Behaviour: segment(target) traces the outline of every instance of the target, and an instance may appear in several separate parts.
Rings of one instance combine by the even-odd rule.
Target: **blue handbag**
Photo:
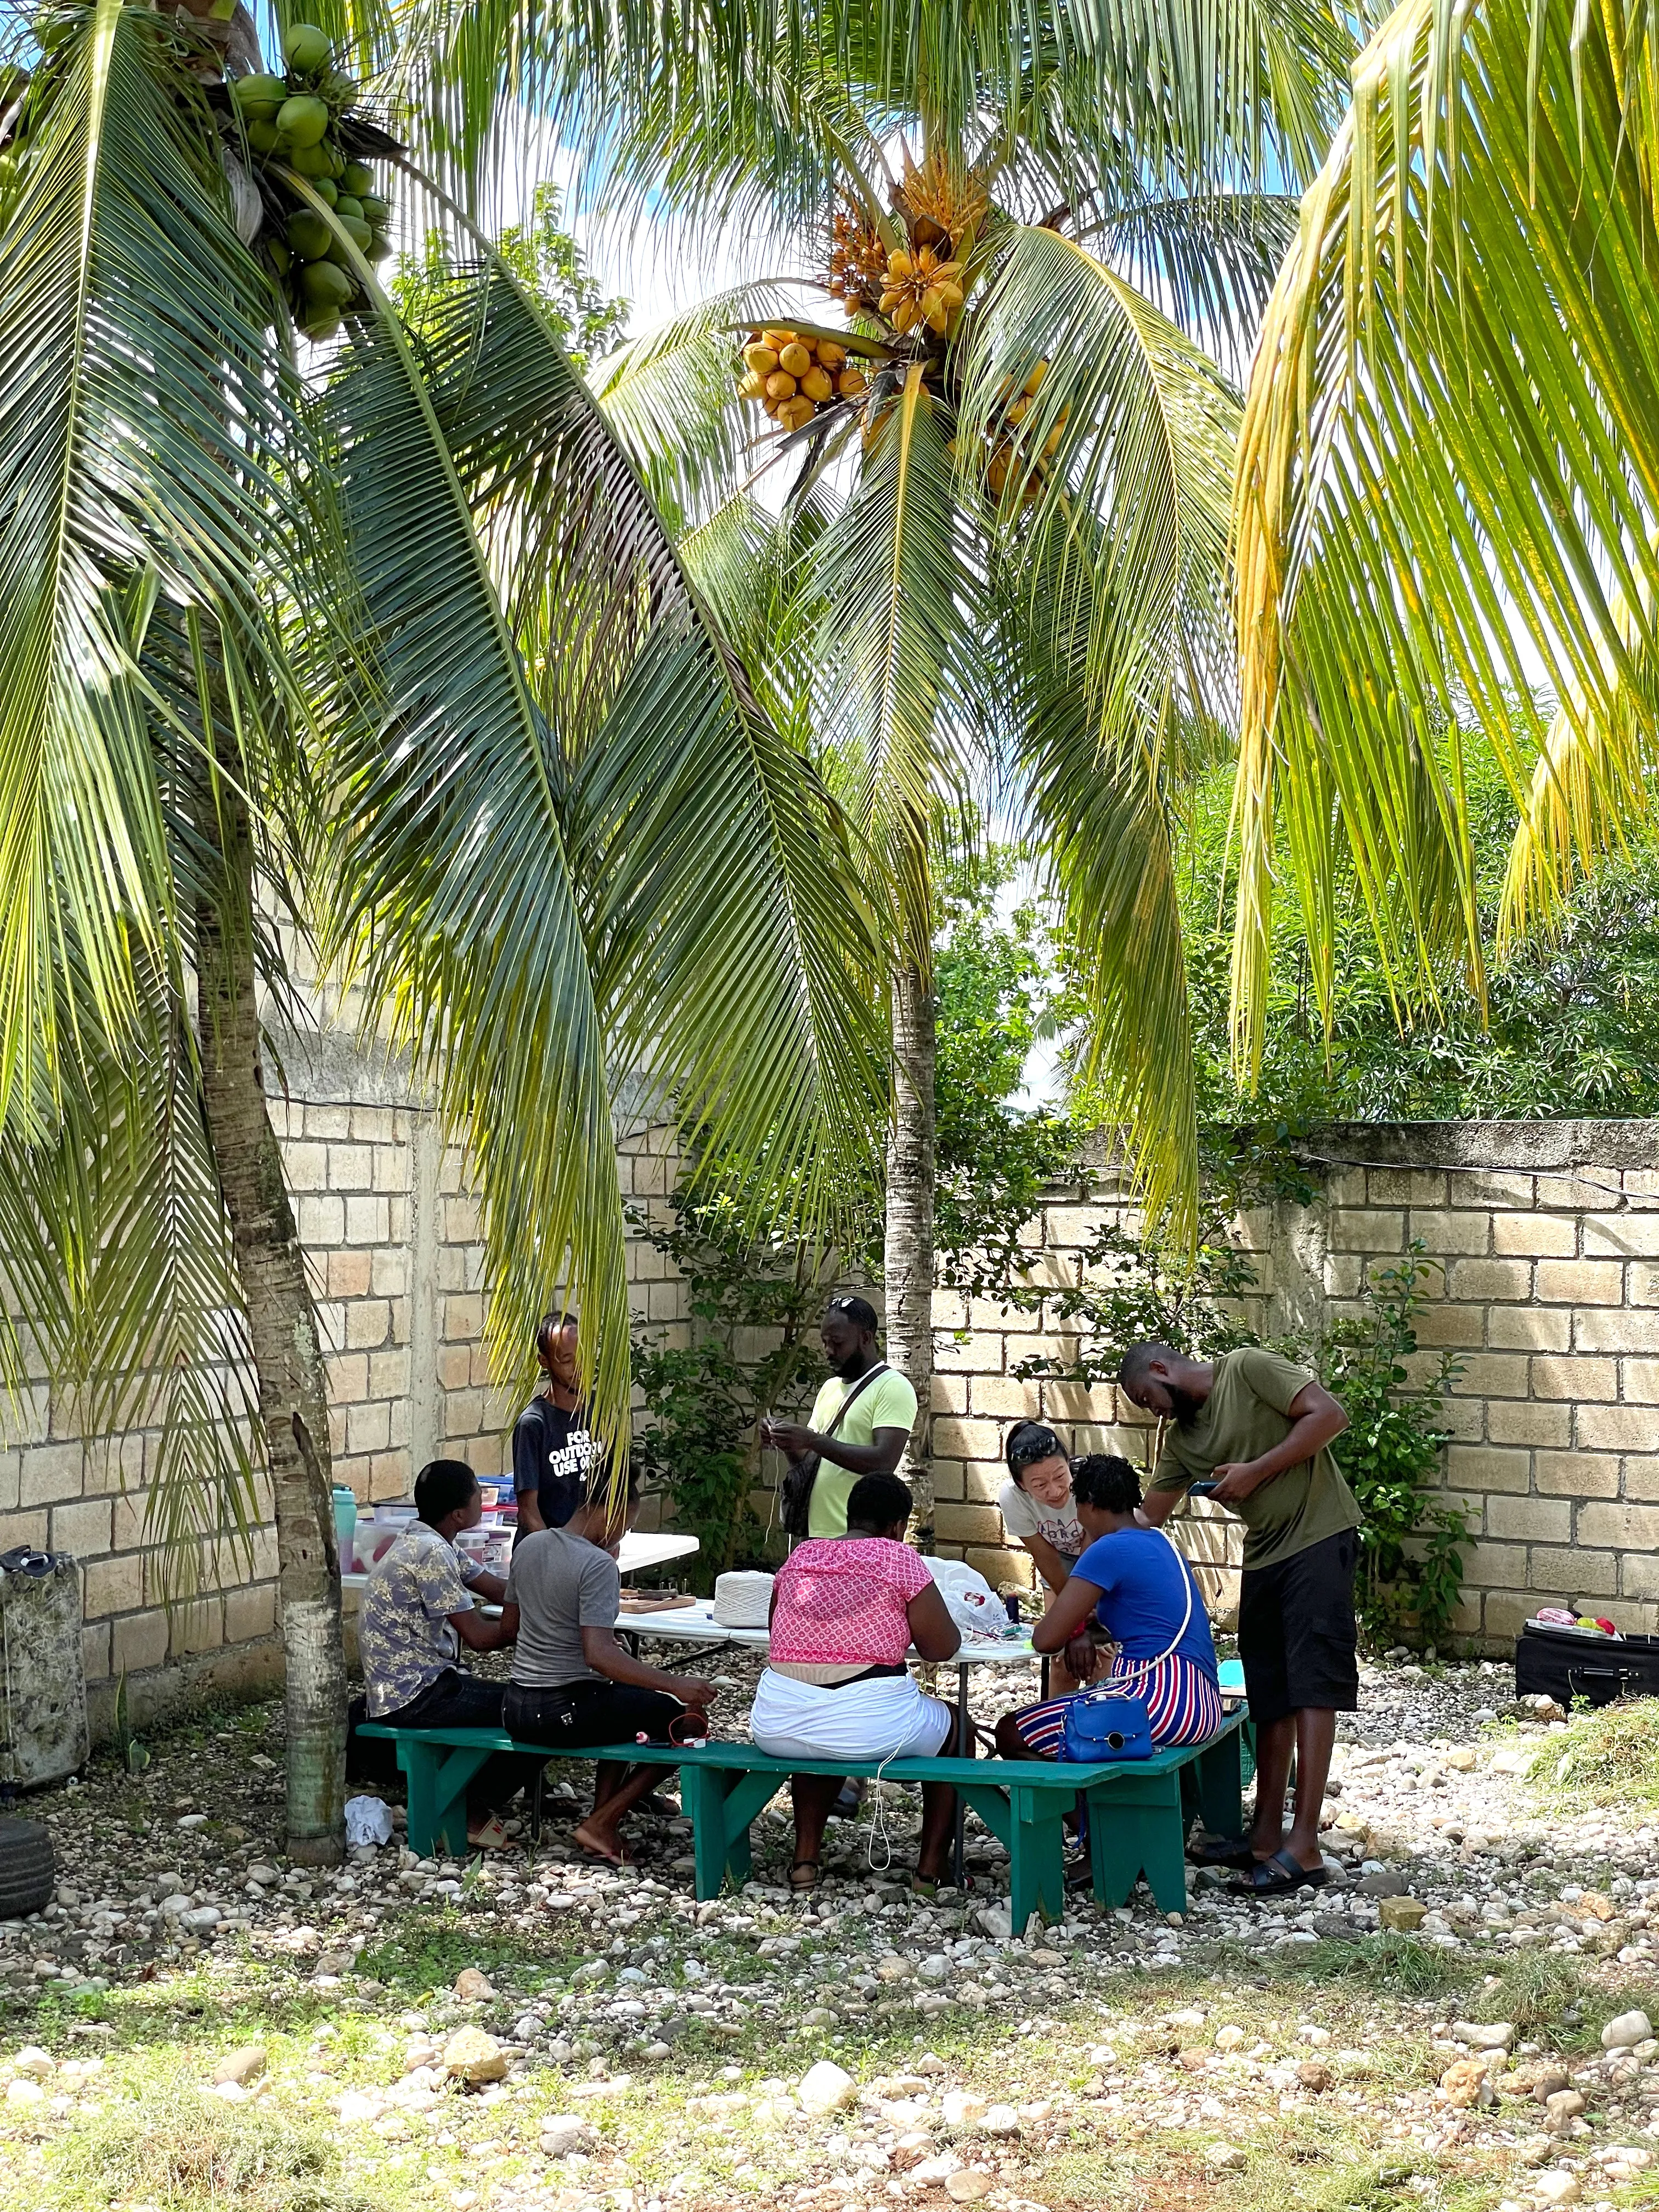
[[[1090,1764],[1151,1758],[1154,1750],[1148,1709],[1143,1699],[1103,1690],[1081,1692],[1069,1701],[1064,1716],[1062,1736],[1057,1756],[1063,1760]]]
[[[1159,1530],[1180,1562],[1186,1589],[1186,1609],[1175,1638],[1158,1658],[1134,1665],[1097,1690],[1082,1690],[1066,1703],[1057,1758],[1073,1763],[1103,1763],[1150,1759],[1155,1752],[1148,1708],[1143,1698],[1127,1693],[1122,1685],[1148,1674],[1175,1652],[1185,1634],[1192,1614],[1194,1584],[1189,1567],[1165,1529]]]

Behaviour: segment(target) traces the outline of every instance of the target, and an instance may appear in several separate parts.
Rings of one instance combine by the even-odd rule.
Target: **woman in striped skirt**
[[[1223,1720],[1213,1644],[1205,1606],[1189,1565],[1162,1531],[1143,1526],[1135,1519],[1142,1492],[1135,1469],[1122,1457],[1097,1454],[1075,1461],[1072,1472],[1075,1510],[1090,1542],[1032,1633],[1038,1651],[1064,1652],[1073,1677],[1087,1683],[1096,1671],[1097,1637],[1113,1646],[1110,1671],[1101,1685],[1142,1699],[1147,1705],[1153,1741],[1159,1746],[1200,1743],[1218,1731]],[[1069,1697],[1056,1697],[1003,1717],[996,1732],[999,1749],[1006,1758],[1053,1759],[1058,1757]]]

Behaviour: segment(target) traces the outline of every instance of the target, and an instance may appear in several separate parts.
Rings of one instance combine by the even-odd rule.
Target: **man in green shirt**
[[[816,1451],[821,1462],[811,1492],[809,1535],[812,1539],[843,1537],[847,1532],[847,1504],[855,1483],[866,1474],[894,1473],[908,1441],[917,1413],[916,1393],[902,1373],[884,1364],[878,1346],[876,1311],[862,1297],[844,1294],[830,1300],[819,1333],[831,1374],[817,1396],[809,1425],[775,1421],[763,1423],[761,1442],[781,1449],[793,1462]]]
[[[1252,1894],[1280,1894],[1329,1880],[1319,1844],[1319,1820],[1335,1736],[1336,1712],[1358,1707],[1357,1632],[1352,1592],[1361,1513],[1328,1447],[1349,1425],[1343,1407],[1310,1371],[1261,1347],[1247,1347],[1200,1363],[1159,1342],[1131,1345],[1121,1361],[1118,1385],[1133,1403],[1165,1421],[1162,1453],[1141,1512],[1149,1525],[1161,1524],[1194,1484],[1239,1516],[1246,1527],[1237,1639],[1256,1735],[1256,1816],[1249,1838],[1224,1839],[1194,1852],[1200,1863],[1231,1866],[1245,1875]],[[1297,1776],[1293,1821],[1286,1835],[1283,1816],[1292,1748]]]

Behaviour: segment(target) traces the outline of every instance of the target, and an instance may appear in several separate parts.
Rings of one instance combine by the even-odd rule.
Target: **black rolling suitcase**
[[[1529,1622],[1524,1625],[1516,1647],[1516,1695],[1547,1694],[1569,1708],[1576,1699],[1600,1707],[1624,1697],[1659,1695],[1659,1636],[1628,1635],[1617,1639],[1565,1627]]]

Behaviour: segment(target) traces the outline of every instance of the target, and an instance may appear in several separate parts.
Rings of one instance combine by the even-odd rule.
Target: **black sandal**
[[[820,1862],[815,1858],[795,1863],[789,1870],[788,1887],[795,1894],[807,1894],[819,1887],[822,1878]],[[797,1881],[797,1875],[807,1875],[807,1880]]]
[[[1247,1838],[1206,1838],[1188,1846],[1187,1854],[1189,1863],[1199,1868],[1216,1868],[1248,1874],[1259,1863]]]
[[[1267,1860],[1255,1863],[1249,1881],[1228,1885],[1229,1894],[1250,1898],[1288,1896],[1304,1887],[1322,1887],[1332,1881],[1331,1869],[1322,1863],[1316,1869],[1306,1869],[1283,1848]]]

